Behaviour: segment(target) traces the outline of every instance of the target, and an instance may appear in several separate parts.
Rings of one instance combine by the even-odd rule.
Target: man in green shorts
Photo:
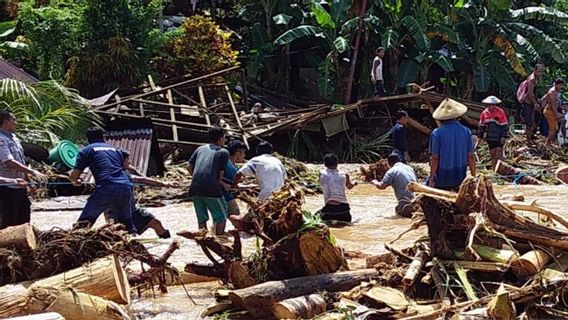
[[[213,127],[208,131],[210,144],[202,146],[196,149],[189,160],[189,171],[192,176],[190,191],[200,229],[208,229],[206,224],[209,219],[209,213],[211,214],[214,224],[215,233],[219,235],[224,233],[227,216],[227,204],[222,195],[222,189],[221,184],[227,162],[229,161],[229,152],[222,147],[225,143],[225,135],[224,130],[218,127]]]

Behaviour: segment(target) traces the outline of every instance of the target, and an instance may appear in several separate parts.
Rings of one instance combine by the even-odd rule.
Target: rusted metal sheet
[[[37,79],[23,70],[1,58],[0,59],[0,79],[14,79],[22,81],[28,83],[34,83],[39,81]]]

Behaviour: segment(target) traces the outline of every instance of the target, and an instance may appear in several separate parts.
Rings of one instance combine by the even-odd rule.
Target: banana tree
[[[341,55],[351,51],[351,41],[358,22],[358,17],[349,17],[348,13],[353,4],[351,0],[328,0],[327,2],[313,1],[309,4],[309,9],[303,12],[304,19],[303,24],[286,31],[279,36],[273,43],[277,46],[282,46],[290,44],[299,39],[312,38],[323,40],[325,56],[318,64],[319,79],[318,84],[321,97],[331,98],[337,94],[341,86],[337,82],[339,78],[339,59]],[[371,14],[367,14],[364,19],[365,23],[376,26],[380,23],[378,18]]]

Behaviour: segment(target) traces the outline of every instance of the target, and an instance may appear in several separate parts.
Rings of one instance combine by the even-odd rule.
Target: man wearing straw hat
[[[489,147],[492,160],[492,168],[495,169],[498,160],[503,158],[503,146],[508,135],[508,121],[507,116],[503,109],[498,106],[502,101],[494,96],[490,96],[481,101],[486,107],[483,111],[480,116],[478,135],[479,139],[481,140],[485,139]]]
[[[465,178],[468,165],[473,176],[476,174],[476,165],[474,153],[474,145],[471,132],[468,128],[462,125],[458,122],[457,118],[463,115],[468,111],[466,106],[452,99],[446,98],[438,107],[433,114],[433,118],[442,122],[440,127],[434,130],[431,135],[429,150],[431,156],[430,167],[430,175],[427,182],[429,186],[447,190],[457,190]]]

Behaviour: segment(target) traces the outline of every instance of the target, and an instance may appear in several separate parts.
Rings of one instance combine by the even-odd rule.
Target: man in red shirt
[[[482,102],[486,107],[480,116],[478,136],[481,140],[485,139],[487,142],[489,147],[492,160],[492,167],[494,170],[498,160],[503,158],[503,146],[508,136],[508,119],[506,114],[503,109],[497,106],[501,104],[501,100],[494,96],[490,96],[485,99]]]

